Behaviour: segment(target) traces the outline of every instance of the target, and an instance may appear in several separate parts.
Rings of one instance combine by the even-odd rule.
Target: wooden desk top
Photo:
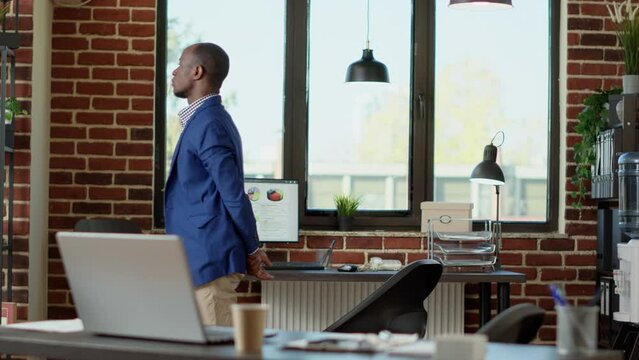
[[[268,270],[274,277],[274,281],[332,281],[345,282],[349,281],[366,282],[383,282],[396,273],[396,271],[345,272],[339,272],[334,269],[329,269],[325,270]],[[455,272],[444,272],[439,282],[452,282],[475,283],[489,282],[492,283],[522,283],[526,281],[525,274],[503,270],[499,270],[491,272],[479,272],[475,273]],[[253,280],[258,280],[249,276],[248,279]]]
[[[283,344],[294,339],[318,337],[321,333],[281,332],[276,336],[267,338],[261,356],[244,356],[236,355],[232,344],[222,345],[197,345],[156,341],[98,336],[82,333],[45,333],[0,327],[0,352],[18,355],[24,355],[81,360],[119,359],[124,360],[187,360],[238,359],[277,359],[344,360],[401,360],[412,359],[404,356],[398,357],[380,353],[372,355],[366,354],[293,351],[280,349]],[[490,343],[487,348],[486,360],[507,360],[523,356],[528,360],[567,360],[571,359],[594,360],[623,360],[623,354],[619,351],[599,351],[594,356],[562,357],[557,355],[554,347],[534,345],[517,345]]]

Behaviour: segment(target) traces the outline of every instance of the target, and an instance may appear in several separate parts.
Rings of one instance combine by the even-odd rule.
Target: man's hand
[[[271,261],[263,250],[259,249],[253,254],[248,256],[248,274],[254,276],[260,280],[268,280],[273,279],[273,276],[264,270],[265,265],[269,266],[272,265]]]

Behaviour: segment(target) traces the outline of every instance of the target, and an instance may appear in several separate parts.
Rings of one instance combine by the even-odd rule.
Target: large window
[[[372,45],[376,57],[391,70],[391,84],[365,83],[345,83],[346,66],[360,58],[366,37],[366,1],[322,0],[311,1],[309,10],[308,109],[308,191],[313,193],[317,178],[328,174],[343,178],[342,184],[324,195],[322,199],[310,198],[306,205],[309,210],[324,209],[334,209],[331,195],[345,192],[360,197],[362,201],[360,209],[369,210],[408,210],[408,199],[404,198],[397,202],[393,201],[395,187],[386,188],[387,181],[407,179],[409,169],[411,44],[411,20],[412,6],[410,0],[372,1],[371,13]]]
[[[504,141],[498,152],[498,161],[505,175],[506,183],[501,189],[500,219],[545,222],[547,217],[547,205],[538,206],[538,199],[545,199],[548,189],[548,129],[550,124],[549,63],[550,56],[549,41],[550,20],[548,5],[541,1],[518,1],[511,10],[479,13],[468,11],[454,11],[445,7],[449,0],[438,0],[436,12],[435,81],[435,144],[434,175],[437,182],[465,182],[467,190],[444,186],[438,187],[434,197],[446,201],[472,199],[475,205],[473,217],[494,218],[496,210],[495,192],[481,189],[487,185],[469,184],[467,180],[473,168],[482,158],[483,148],[499,130],[506,136],[496,138],[496,145]],[[470,190],[463,199],[459,194]]]
[[[285,0],[181,0],[167,2],[168,19],[166,49],[166,68],[161,72],[166,73],[166,83],[170,85],[171,73],[176,67],[182,51],[188,45],[200,42],[213,42],[225,49],[231,60],[231,70],[221,89],[224,107],[231,113],[242,138],[246,177],[282,178],[283,89],[284,79]],[[185,99],[176,99],[169,85],[166,94],[166,146],[165,169],[169,169],[174,146],[180,134],[177,112],[188,104]]]
[[[556,1],[519,0],[513,9],[490,12],[467,12],[447,8],[448,0],[370,0],[370,44],[376,58],[389,68],[390,84],[344,82],[347,66],[361,57],[367,35],[366,0],[194,0],[172,1],[159,1],[158,44],[166,46],[158,57],[158,101],[156,169],[156,221],[161,224],[161,190],[179,131],[175,114],[186,104],[178,102],[166,84],[183,47],[202,40],[217,43],[227,50],[231,59],[231,73],[222,88],[224,103],[236,122],[243,140],[246,176],[298,179],[300,186],[300,218],[302,228],[335,228],[333,195],[344,193],[361,197],[362,205],[354,226],[361,229],[418,228],[421,201],[473,202],[476,218],[494,218],[496,210],[495,188],[468,182],[471,169],[481,161],[483,149],[498,131],[503,131],[506,139],[499,148],[498,162],[506,175],[506,184],[501,187],[500,216],[506,230],[551,230],[556,228],[557,160],[549,155],[558,149],[556,84],[549,81],[556,77],[558,24]]]

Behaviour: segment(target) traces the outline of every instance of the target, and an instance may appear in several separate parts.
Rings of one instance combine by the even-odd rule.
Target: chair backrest
[[[387,330],[396,333],[416,333],[422,338],[426,331],[427,313],[424,307],[424,301],[435,287],[441,276],[443,268],[441,264],[432,260],[418,260],[406,266],[390,278],[379,288],[366,298],[358,305],[323,331],[355,333],[357,332],[376,333],[383,330]]]
[[[82,219],[75,224],[74,231],[79,232],[92,232],[115,233],[143,233],[140,227],[135,221],[124,219]]]
[[[513,306],[505,310],[496,316],[479,329],[476,333],[487,335],[490,342],[526,344],[533,340],[537,335],[538,331],[542,325],[544,320],[545,311],[537,306],[527,303],[521,303]]]

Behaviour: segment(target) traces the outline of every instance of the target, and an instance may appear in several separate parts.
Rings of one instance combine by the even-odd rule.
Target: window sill
[[[351,231],[347,232],[339,231],[309,230],[299,230],[299,236],[332,236],[355,237],[427,237],[427,233],[418,231],[386,231],[382,230],[362,231]],[[523,232],[502,232],[502,239],[516,238],[517,239],[539,238],[548,239],[564,239],[568,238],[568,235],[563,233],[549,232],[539,232],[535,233]]]

